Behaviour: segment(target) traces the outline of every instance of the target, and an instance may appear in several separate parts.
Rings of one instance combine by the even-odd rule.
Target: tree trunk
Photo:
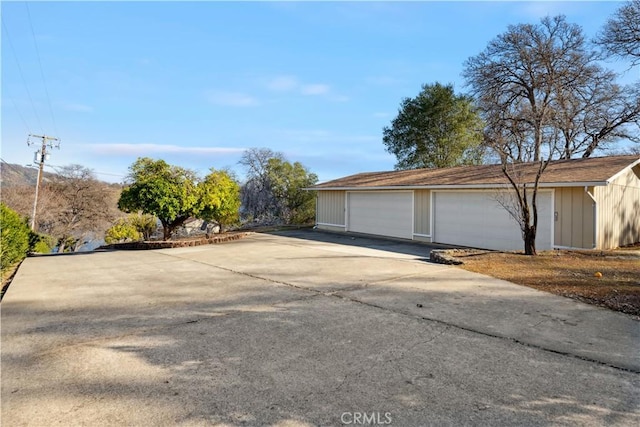
[[[168,224],[163,224],[163,240],[167,241],[168,240],[170,239],[172,232],[172,230]]]
[[[587,147],[582,156],[582,158],[589,158],[595,149],[598,145],[598,139],[594,137],[592,137],[592,141]]]
[[[58,253],[64,253],[64,252],[66,245],[66,243],[65,245],[67,239],[66,236],[59,240],[58,251]]]
[[[524,245],[525,255],[537,255],[535,243],[536,235],[536,226],[525,225],[524,236]]]

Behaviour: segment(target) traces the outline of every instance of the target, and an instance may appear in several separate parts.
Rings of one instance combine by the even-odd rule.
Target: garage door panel
[[[440,243],[500,250],[522,250],[523,246],[522,236],[518,223],[495,198],[495,194],[488,192],[438,192],[433,194],[435,199],[434,207],[435,241]],[[538,193],[538,227],[536,245],[538,249],[551,249],[551,215],[552,209],[550,192]]]
[[[348,231],[411,239],[413,227],[413,196],[411,192],[349,192],[348,197]]]

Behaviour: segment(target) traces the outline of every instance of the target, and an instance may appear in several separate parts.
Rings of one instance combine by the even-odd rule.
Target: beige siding
[[[594,188],[594,194],[598,204],[598,229],[597,233],[598,249],[607,249],[634,243],[640,241],[640,164],[623,174],[607,186]]]
[[[345,191],[318,191],[317,196],[317,212],[316,223],[320,225],[336,226],[336,225],[345,227]]]
[[[431,224],[430,211],[430,190],[416,190],[414,193],[414,233],[424,235],[431,235],[430,222]]]
[[[584,187],[565,187],[555,189],[555,211],[557,214],[554,224],[554,245],[566,247],[592,249],[594,246],[594,232],[595,228],[594,215],[594,203],[590,196],[586,193]],[[587,189],[593,193],[593,186]]]

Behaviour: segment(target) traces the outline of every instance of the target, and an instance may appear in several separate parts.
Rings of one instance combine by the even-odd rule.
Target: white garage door
[[[506,210],[496,200],[496,194],[492,192],[434,192],[434,221],[435,241],[441,243],[499,250],[523,250],[523,243],[522,236],[519,226]],[[538,194],[538,228],[536,238],[536,248],[540,250],[551,249],[552,223],[552,192],[543,192]]]
[[[412,239],[413,225],[413,192],[348,192],[348,231]]]

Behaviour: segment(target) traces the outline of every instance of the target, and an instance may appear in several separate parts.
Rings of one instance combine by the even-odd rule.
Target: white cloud
[[[113,143],[109,144],[94,144],[90,147],[95,153],[107,155],[127,155],[144,156],[154,154],[184,154],[207,155],[214,155],[235,154],[244,152],[246,148],[216,147],[207,147],[185,146],[145,143],[141,144],[125,143]]]
[[[344,102],[349,100],[348,97],[340,95],[332,94],[331,87],[330,85],[322,83],[302,83],[296,76],[288,75],[280,75],[266,82],[266,88],[271,91],[278,92],[291,92],[307,96],[327,96],[327,98],[333,101]]]
[[[300,91],[301,95],[323,95],[328,94],[330,90],[330,86],[325,84],[307,84],[301,86]]]
[[[238,107],[247,107],[256,106],[260,104],[257,98],[247,94],[238,92],[211,91],[206,94],[209,102],[216,105]]]
[[[294,90],[299,87],[299,83],[296,77],[292,76],[284,75],[286,76],[279,76],[274,78],[267,83],[267,89],[274,91],[289,91]]]

